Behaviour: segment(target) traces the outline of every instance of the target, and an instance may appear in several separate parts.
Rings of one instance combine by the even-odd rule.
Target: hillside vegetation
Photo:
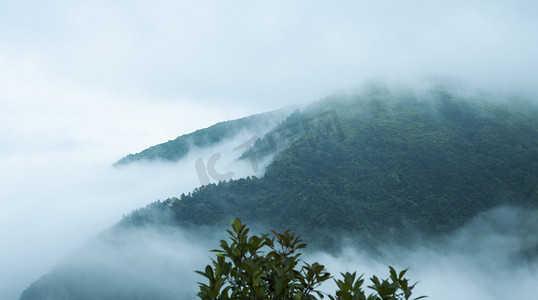
[[[216,218],[240,218],[250,223],[259,223],[279,230],[290,228],[302,233],[309,244],[329,248],[339,243],[341,234],[356,236],[373,244],[396,239],[403,241],[419,231],[427,235],[436,235],[453,230],[477,214],[501,204],[529,205],[534,207],[538,202],[538,108],[530,103],[516,102],[495,104],[485,99],[466,99],[444,91],[433,91],[417,96],[411,93],[394,93],[382,87],[359,95],[333,96],[313,104],[302,112],[296,112],[262,139],[243,157],[247,160],[272,153],[277,154],[262,178],[253,177],[203,186],[186,195],[153,204],[144,209],[137,210],[122,220],[122,225],[160,222],[157,211],[172,212],[174,224],[185,226],[209,224]]]

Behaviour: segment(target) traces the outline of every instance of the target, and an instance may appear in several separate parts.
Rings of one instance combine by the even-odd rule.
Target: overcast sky
[[[365,79],[384,77],[401,81],[426,76],[447,76],[488,86],[531,89],[538,76],[538,20],[535,16],[538,6],[537,1],[317,1],[158,1],[4,1],[0,1],[0,153],[18,146],[24,136],[35,138],[38,146],[66,146],[71,143],[114,143],[120,139],[118,151],[139,150],[150,144],[226,119],[277,108],[287,104],[314,101],[336,90],[359,84]]]
[[[454,78],[477,86],[533,94],[538,76],[538,2],[534,1],[303,1],[62,1],[0,1],[0,181],[0,237],[2,244],[0,267],[5,270],[20,269],[20,281],[7,283],[20,289],[47,270],[73,247],[117,220],[120,215],[168,194],[154,191],[180,192],[156,180],[146,189],[137,183],[152,181],[147,177],[126,179],[105,169],[118,158],[220,121],[279,108],[286,105],[314,101],[335,91],[360,84],[365,80],[381,78],[404,83],[434,76]],[[39,256],[45,242],[49,250],[44,258]],[[190,189],[197,182],[195,177],[184,189]],[[14,275],[0,273],[3,282]],[[128,192],[134,181],[137,188]],[[21,268],[23,258],[27,264]]]

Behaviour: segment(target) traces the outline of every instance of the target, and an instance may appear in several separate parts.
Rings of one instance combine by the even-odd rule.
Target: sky
[[[538,20],[535,16],[537,1],[394,1],[164,1],[0,1],[0,236],[1,242],[0,270],[19,269],[16,277],[0,272],[0,298],[9,299],[86,239],[117,221],[123,214],[158,199],[188,191],[197,185],[197,177],[178,174],[178,169],[192,170],[190,165],[165,170],[118,172],[109,169],[110,164],[123,156],[221,121],[276,109],[287,105],[309,103],[338,90],[350,88],[372,79],[413,84],[418,81],[434,78],[454,78],[481,88],[534,95],[538,76]]]

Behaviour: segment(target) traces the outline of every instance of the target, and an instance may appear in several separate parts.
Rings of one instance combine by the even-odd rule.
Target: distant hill
[[[262,135],[268,130],[280,122],[296,108],[288,107],[279,110],[253,115],[235,120],[220,122],[207,128],[198,130],[194,132],[180,136],[173,140],[153,146],[138,153],[134,154],[129,154],[116,162],[113,166],[120,166],[135,162],[160,160],[165,161],[176,161],[184,157],[192,147],[198,147],[202,148],[212,146],[226,139],[231,138],[245,130],[255,131]]]
[[[536,208],[538,204],[538,105],[529,102],[514,100],[502,102],[461,96],[448,90],[434,90],[426,92],[395,92],[379,86],[362,93],[334,95],[312,104],[302,111],[293,113],[267,133],[242,158],[254,161],[270,154],[274,157],[262,178],[251,177],[201,186],[190,193],[155,202],[124,217],[115,227],[120,240],[122,230],[142,228],[146,225],[177,226],[193,231],[220,222],[215,220],[239,217],[247,223],[279,230],[289,229],[302,234],[305,241],[314,249],[336,250],[344,240],[360,243],[361,247],[381,245],[385,243],[413,243],[416,236],[434,237],[455,230],[477,214],[503,204]],[[60,268],[30,286],[20,299],[39,299],[53,290],[80,291],[84,283],[61,280],[75,275],[87,280],[96,276],[92,273],[74,274]],[[142,152],[137,157],[176,159],[183,150],[158,151],[150,149],[173,149],[172,144],[165,143]],[[225,123],[203,134],[197,132],[197,144],[212,143],[226,134]],[[250,117],[241,122],[252,124],[264,117]],[[107,240],[113,246],[115,238],[108,235]]]

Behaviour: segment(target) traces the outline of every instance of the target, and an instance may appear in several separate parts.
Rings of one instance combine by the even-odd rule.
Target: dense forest
[[[478,213],[502,204],[511,204],[537,206],[538,199],[538,108],[526,102],[495,103],[487,99],[465,98],[443,91],[433,91],[418,96],[411,93],[395,93],[379,87],[361,95],[336,95],[313,104],[301,112],[296,112],[262,139],[242,158],[246,159],[273,153],[275,157],[262,178],[252,177],[202,186],[191,193],[152,204],[127,216],[120,222],[121,226],[160,222],[159,211],[172,212],[174,224],[185,226],[209,224],[216,219],[238,217],[250,223],[259,223],[278,229],[292,228],[302,233],[309,244],[326,248],[337,247],[340,234],[355,234],[373,245],[398,238],[401,243],[419,231],[427,235],[435,235],[453,230]]]

